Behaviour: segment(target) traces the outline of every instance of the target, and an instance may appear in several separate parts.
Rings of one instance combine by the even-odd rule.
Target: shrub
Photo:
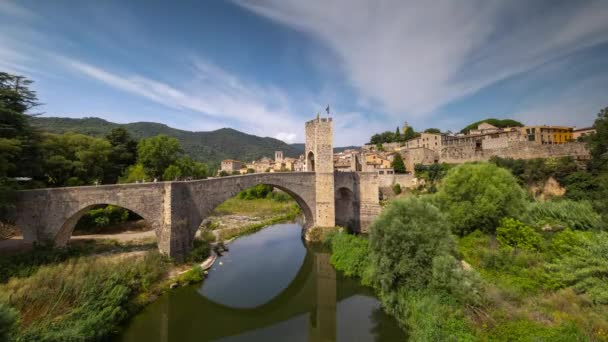
[[[4,303],[0,302],[0,342],[7,342],[11,340],[11,336],[14,332],[17,326],[18,320],[18,316],[17,312]]]
[[[400,184],[399,183],[395,183],[397,184],[393,185],[393,192],[397,195],[398,195],[402,193],[402,189]]]
[[[192,248],[186,257],[186,262],[198,263],[202,262],[209,257],[210,253],[210,247],[209,242],[198,239],[193,240],[193,246]]]
[[[101,340],[116,330],[120,323],[127,319],[129,311],[136,309],[131,301],[138,295],[151,291],[154,283],[160,280],[168,268],[166,259],[156,252],[152,252],[143,257],[91,257],[74,259],[60,264],[40,267],[37,272],[28,278],[21,279],[13,278],[6,284],[0,286],[0,301],[6,301],[10,306],[19,311],[22,318],[18,341],[74,341]]]
[[[542,239],[541,235],[532,228],[515,219],[510,218],[506,218],[501,221],[501,226],[496,230],[497,235],[496,236],[499,243],[503,248],[512,249],[515,251],[519,249],[536,250],[540,250]]]
[[[77,224],[75,230],[96,231],[101,228],[120,223],[126,222],[129,218],[129,211],[123,208],[111,205],[108,205],[103,207],[92,209],[83,215]]]
[[[557,233],[553,236],[551,240],[550,249],[558,256],[566,254],[572,252],[573,249],[582,246],[586,237],[583,232],[573,231],[567,228],[562,231]]]
[[[481,279],[476,271],[472,270],[465,270],[457,260],[452,255],[441,255],[433,258],[432,277],[430,287],[440,293],[446,294],[453,298],[460,303],[475,306],[481,305],[483,298]]]
[[[388,295],[381,295],[380,298],[386,311],[397,319],[398,323],[408,332],[408,341],[476,341],[474,334],[467,325],[463,312],[455,302],[451,301],[451,298],[442,296],[429,290],[412,291],[408,291],[403,288]]]
[[[330,261],[336,269],[343,272],[348,276],[356,276],[362,278],[362,281],[365,285],[370,283],[371,264],[369,244],[368,239],[352,235],[342,232],[337,232],[328,234],[327,241],[331,247],[332,253]]]
[[[273,188],[272,186],[263,184],[258,184],[258,185],[242,191],[238,194],[238,198],[241,199],[249,200],[266,198],[272,196]]]
[[[495,228],[503,217],[519,215],[525,208],[525,193],[518,184],[516,179],[506,170],[489,163],[481,164],[464,164],[450,170],[440,186],[436,195],[437,202],[442,209],[446,211],[454,233],[463,236],[477,229],[493,233]]]
[[[563,285],[570,286],[578,293],[585,293],[595,304],[608,304],[608,260],[606,257],[608,254],[608,233],[600,232],[590,236],[586,235],[579,235],[578,244],[569,251],[559,258],[551,265],[551,269],[556,272]]]
[[[553,225],[559,225],[576,230],[583,230],[602,229],[604,226],[600,215],[596,213],[590,203],[585,201],[578,202],[570,200],[563,200],[559,201],[535,202],[529,205],[524,217],[525,221],[538,227],[540,227],[546,224]]]
[[[372,262],[376,270],[375,275],[381,290],[389,291],[402,286],[412,288],[423,288],[431,280],[433,259],[439,255],[451,254],[454,250],[454,243],[445,219],[436,207],[418,198],[413,197],[394,201],[389,204],[371,226],[370,246],[371,248]]]

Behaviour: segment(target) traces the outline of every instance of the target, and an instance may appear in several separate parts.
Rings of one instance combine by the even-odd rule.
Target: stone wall
[[[552,145],[540,145],[533,142],[520,141],[510,142],[507,147],[490,149],[476,149],[475,145],[471,144],[463,144],[443,147],[440,153],[440,162],[451,163],[455,164],[476,161],[487,161],[493,156],[497,156],[502,158],[525,159],[560,157],[570,156],[579,160],[585,160],[590,158],[588,147],[583,143],[572,143]]]

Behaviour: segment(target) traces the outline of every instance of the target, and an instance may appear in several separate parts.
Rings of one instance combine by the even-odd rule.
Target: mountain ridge
[[[252,161],[265,156],[274,158],[274,151],[282,151],[286,157],[299,157],[303,150],[277,139],[269,137],[261,137],[249,134],[227,127],[212,131],[190,131],[173,128],[162,123],[144,121],[122,124],[112,122],[96,117],[73,118],[57,117],[32,117],[31,121],[34,126],[51,133],[62,134],[68,132],[74,132],[98,137],[102,137],[114,128],[123,127],[137,140],[161,134],[177,138],[180,142],[185,153],[194,159],[207,163],[213,167],[217,167],[222,159],[239,159],[245,161]]]

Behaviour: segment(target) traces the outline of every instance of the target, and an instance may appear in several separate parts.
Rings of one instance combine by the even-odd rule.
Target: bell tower
[[[334,177],[333,152],[333,127],[332,118],[320,118],[318,114],[316,118],[305,123],[305,132],[306,138],[305,145],[306,171],[311,172],[315,172],[315,195],[316,201],[315,226],[322,227],[335,227]]]

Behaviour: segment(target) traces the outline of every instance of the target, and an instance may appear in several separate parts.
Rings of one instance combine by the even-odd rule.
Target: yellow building
[[[365,156],[365,161],[367,165],[370,165],[377,169],[382,168],[390,168],[391,166],[391,161],[387,158],[385,158],[378,154],[374,153],[366,153]]]
[[[525,126],[521,128],[521,133],[527,137],[527,141],[535,142],[539,144],[561,144],[573,141],[573,132],[574,128],[566,126]]]

